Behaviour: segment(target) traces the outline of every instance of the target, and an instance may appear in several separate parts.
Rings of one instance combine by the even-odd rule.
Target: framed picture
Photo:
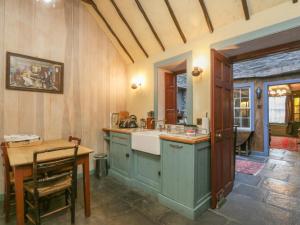
[[[111,128],[119,128],[119,113],[111,113]]]
[[[63,83],[64,65],[63,63],[47,60],[24,55],[8,52],[7,51],[6,72],[6,88],[13,90],[30,91],[52,93],[63,94]]]

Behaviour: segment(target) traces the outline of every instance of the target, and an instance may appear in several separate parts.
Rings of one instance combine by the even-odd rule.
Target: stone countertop
[[[177,142],[181,143],[192,144],[197,144],[202,142],[206,142],[210,141],[210,135],[204,135],[190,136],[178,134],[164,133],[160,135],[159,134],[160,139],[165,140]],[[147,129],[140,130],[142,129],[139,128],[103,128],[103,131],[106,132],[114,132],[128,134],[135,132],[147,131]]]

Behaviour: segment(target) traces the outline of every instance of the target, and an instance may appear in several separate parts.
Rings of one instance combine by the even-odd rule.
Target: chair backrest
[[[82,144],[81,143],[81,139],[77,137],[69,136],[69,142],[74,142],[78,145]]]
[[[72,147],[67,147],[55,148],[42,151],[38,151],[33,153],[33,177],[35,193],[37,193],[37,189],[43,186],[48,183],[54,182],[67,177],[68,176],[72,176],[72,184],[76,183],[77,179],[77,167],[76,160],[77,162],[78,145]],[[46,154],[54,158],[58,155],[62,154],[64,151],[68,151],[68,156],[60,157],[57,159],[47,160]]]
[[[1,152],[2,157],[4,170],[5,182],[9,183],[10,181],[10,173],[12,170],[12,169],[9,162],[8,153],[8,143],[4,142],[2,143],[1,144],[2,154]]]

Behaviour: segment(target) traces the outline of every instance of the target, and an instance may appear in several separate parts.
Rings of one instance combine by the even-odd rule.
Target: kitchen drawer
[[[110,136],[110,138],[111,142],[120,144],[128,146],[132,145],[131,144],[131,136],[129,134],[125,134],[112,132]]]

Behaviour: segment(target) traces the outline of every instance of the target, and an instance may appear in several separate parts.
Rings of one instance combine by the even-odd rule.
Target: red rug
[[[252,175],[257,175],[261,170],[264,166],[265,164],[263,163],[251,161],[243,160],[236,159],[236,172]]]
[[[298,147],[299,147],[297,143],[298,143],[299,139],[294,137],[288,137],[272,136],[271,139],[271,143],[270,148],[283,149],[291,151],[298,151]]]

